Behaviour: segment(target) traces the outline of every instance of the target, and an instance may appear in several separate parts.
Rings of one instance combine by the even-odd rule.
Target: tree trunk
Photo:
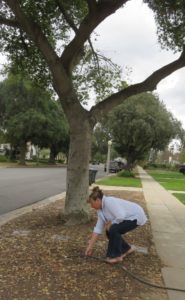
[[[48,164],[56,164],[56,161],[55,161],[57,154],[57,152],[54,145],[51,145],[50,148],[50,154],[48,162]]]
[[[64,214],[62,217],[68,225],[70,225],[82,223],[86,223],[89,219],[89,208],[86,202],[88,196],[89,190],[89,164],[91,148],[92,134],[92,127],[87,119],[84,119],[83,113],[82,116],[77,118],[73,118],[70,129],[70,146],[68,159],[67,176],[67,188]]]
[[[131,171],[133,170],[133,166],[134,166],[132,158],[131,158],[127,156],[126,158],[127,162],[126,166],[126,170]]]
[[[19,164],[21,165],[25,165],[26,164],[25,161],[26,149],[27,151],[26,143],[22,143],[20,146],[20,157]]]

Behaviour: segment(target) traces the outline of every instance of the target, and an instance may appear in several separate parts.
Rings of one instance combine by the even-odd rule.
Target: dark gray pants
[[[109,240],[107,252],[107,255],[105,256],[113,258],[118,257],[125,253],[131,248],[129,244],[123,239],[121,235],[136,228],[137,226],[137,220],[126,220],[118,224],[114,224],[110,227],[109,231],[106,231],[106,234]]]

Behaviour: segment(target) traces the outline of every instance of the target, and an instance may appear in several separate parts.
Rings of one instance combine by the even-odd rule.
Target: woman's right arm
[[[87,256],[91,256],[93,251],[93,248],[98,238],[99,234],[94,232],[93,231],[91,238],[85,252],[86,257]]]

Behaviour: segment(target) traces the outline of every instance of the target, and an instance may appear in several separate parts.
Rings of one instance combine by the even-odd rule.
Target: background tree
[[[180,162],[184,164],[185,164],[185,149],[184,147],[181,151],[180,156]]]
[[[181,145],[179,151],[180,149],[180,162],[184,164],[185,164],[185,130],[182,130],[181,135],[181,142],[182,140]]]
[[[107,159],[108,145],[108,141],[113,138],[112,137],[110,132],[110,128],[109,128],[105,119],[106,118],[102,118],[101,122],[97,123],[93,132],[92,144],[91,155],[91,160],[97,162],[103,162],[105,163]],[[113,159],[118,157],[119,155],[112,145],[110,156],[110,159],[113,160]]]
[[[67,143],[68,129],[67,121],[61,108],[56,101],[52,101],[50,94],[35,86],[28,80],[23,79],[21,75],[13,76],[12,74],[9,78],[0,83],[0,94],[1,102],[4,107],[3,122],[3,127],[6,132],[6,138],[12,145],[20,148],[20,163],[25,165],[25,155],[27,151],[27,142],[31,141],[32,143],[41,147],[50,147],[51,151],[50,162],[54,163],[55,158],[63,144]]]
[[[112,94],[108,92],[101,102],[92,107],[88,112],[81,104],[81,97],[75,80],[75,76],[78,72],[82,59],[86,58],[86,63],[91,65],[93,69],[89,68],[92,72],[99,69],[99,65],[97,62],[98,54],[94,51],[90,37],[92,33],[99,24],[108,17],[126,4],[129,0],[113,0],[115,1],[103,0],[98,1],[92,0],[82,0],[77,1],[69,0],[50,0],[44,1],[20,0],[1,0],[1,7],[0,24],[2,24],[1,37],[1,48],[8,53],[11,63],[16,62],[14,65],[25,69],[43,85],[49,84],[51,79],[54,90],[58,95],[69,124],[70,130],[70,144],[67,175],[67,189],[65,207],[66,218],[71,222],[84,221],[88,218],[86,201],[88,190],[88,166],[89,162],[93,128],[103,115],[105,115],[122,102],[129,97],[146,91],[150,91],[154,90],[159,82],[164,78],[176,70],[185,66],[185,49],[177,60],[159,69],[142,82],[130,86],[119,90],[115,89]],[[181,32],[184,32],[184,9],[183,0],[179,1],[166,0],[162,6],[160,1],[156,0],[154,1],[144,0],[155,12],[157,21],[159,25],[159,32],[165,33],[160,36],[164,45],[170,46],[167,40],[172,39],[179,50],[183,50],[184,36],[181,39]],[[91,45],[91,56],[87,55],[89,48],[87,42]],[[82,84],[88,76],[84,71]],[[103,82],[107,79],[104,72]],[[96,63],[91,64],[93,58]],[[165,15],[163,20],[160,15]],[[94,88],[96,88],[96,82],[94,82]],[[168,24],[164,21],[168,19]]]
[[[164,150],[172,138],[174,138],[180,134],[182,128],[180,123],[173,117],[171,113],[167,111],[163,103],[161,103],[157,97],[150,93],[145,93],[135,96],[128,100],[118,107],[109,115],[108,124],[114,143],[114,147],[121,156],[127,159],[127,168],[132,169],[139,160],[143,160],[149,152],[151,148],[157,151]]]
[[[50,150],[49,164],[55,164],[56,160],[56,158],[59,152],[63,152],[68,158],[69,144],[69,129],[68,124],[62,109],[58,102],[55,102],[54,105],[50,103],[49,112],[46,116],[47,118],[47,128],[42,137],[38,143],[38,144],[41,148],[44,147],[48,147]]]
[[[107,127],[102,125],[105,123],[101,122],[101,123],[99,122],[95,127],[93,133],[92,145],[91,154],[91,160],[98,161],[106,161],[107,151],[107,143],[109,139],[110,141],[110,132],[109,132]]]
[[[6,143],[5,142],[5,137],[4,132],[0,127],[0,144]]]

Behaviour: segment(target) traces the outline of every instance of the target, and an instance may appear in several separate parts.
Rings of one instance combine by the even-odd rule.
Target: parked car
[[[109,172],[112,173],[116,173],[120,171],[124,168],[125,165],[121,162],[116,161],[112,160],[114,161],[110,161],[109,168]],[[106,172],[107,168],[107,166],[105,163],[104,171]]]
[[[185,165],[181,165],[179,169],[179,172],[183,173],[185,176]]]

